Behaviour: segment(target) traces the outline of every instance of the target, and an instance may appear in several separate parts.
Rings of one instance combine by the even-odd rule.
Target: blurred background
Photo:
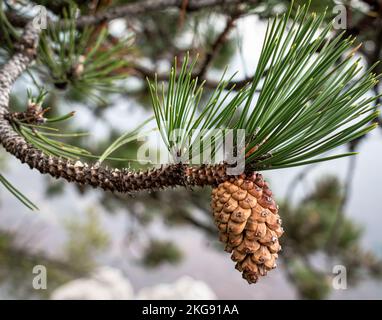
[[[382,238],[381,234],[382,216],[381,186],[382,130],[381,119],[376,119],[379,129],[341,149],[360,152],[356,156],[304,167],[265,172],[264,176],[269,182],[279,204],[285,232],[281,240],[282,247],[278,267],[254,285],[248,285],[234,268],[234,264],[219,242],[216,229],[211,218],[209,189],[184,190],[178,189],[124,196],[76,186],[44,176],[20,163],[2,150],[0,154],[0,168],[3,175],[39,207],[39,211],[30,211],[2,187],[0,191],[0,299],[51,299],[88,298],[111,299],[158,299],[175,298],[194,299],[382,299]],[[207,88],[213,88],[227,65],[227,76],[236,73],[233,79],[239,87],[244,79],[249,81],[255,70],[265,33],[267,19],[285,11],[291,2],[284,0],[258,1],[248,6],[212,8],[194,12],[183,10],[169,10],[116,20],[101,26],[109,31],[103,47],[117,43],[129,35],[123,54],[128,63],[118,70],[126,79],[117,81],[118,92],[102,92],[72,83],[69,76],[65,82],[53,81],[51,85],[36,69],[31,71],[34,80],[44,84],[49,91],[45,104],[53,115],[76,111],[74,119],[58,124],[64,132],[89,132],[86,136],[69,138],[64,141],[89,150],[94,154],[101,154],[112,141],[153,114],[145,78],[158,73],[158,78],[165,81],[175,55],[181,60],[188,51],[193,58],[198,52],[197,75],[207,80]],[[326,6],[330,18],[336,5],[343,4],[346,10],[346,29],[334,31],[357,36],[357,42],[364,42],[358,53],[366,69],[382,58],[382,0],[339,1],[312,0],[311,11],[324,11]],[[52,13],[59,14],[69,1],[3,1],[10,13],[14,9],[20,14],[25,14],[36,4],[45,5]],[[12,109],[24,110],[27,99],[26,88],[35,89],[31,75],[25,74],[17,83],[12,94]],[[85,13],[135,1],[101,1],[75,1]],[[47,289],[38,291],[33,288],[33,269],[37,264],[47,268]],[[139,143],[131,142],[112,155],[134,160]],[[346,289],[334,289],[333,281],[338,264],[346,269]],[[109,161],[109,165],[120,167],[143,167],[137,162]],[[374,94],[379,94],[380,88],[376,87]]]

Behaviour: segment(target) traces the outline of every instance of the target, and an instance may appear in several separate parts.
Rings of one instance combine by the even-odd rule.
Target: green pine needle
[[[141,129],[147,124],[153,120],[153,117],[151,117],[145,121],[136,128],[130,132],[125,133],[116,139],[103,153],[99,158],[98,161],[99,165],[100,164],[106,159],[110,159],[109,155],[116,151],[118,149],[130,142],[137,139],[137,135],[139,134]],[[146,134],[150,132],[151,131],[145,131]]]
[[[247,142],[247,152],[256,146],[256,150],[245,161],[256,169],[275,169],[334,159],[345,155],[321,158],[316,157],[365,134],[376,127],[370,122],[379,115],[369,106],[377,97],[365,98],[366,94],[377,84],[379,78],[369,70],[362,75],[359,60],[354,61],[353,57],[356,49],[351,50],[355,39],[350,38],[344,39],[342,34],[330,39],[329,34],[333,24],[323,25],[325,14],[308,14],[308,6],[299,8],[293,23],[289,23],[289,13],[269,24],[259,63],[247,102],[236,127],[246,129],[247,137],[252,137]],[[251,104],[260,79],[263,79],[262,89],[252,109]],[[261,159],[264,154],[271,155],[265,159]]]
[[[187,56],[178,75],[175,65],[172,69],[166,95],[163,85],[160,91],[156,80],[149,85],[154,112],[158,127],[167,146],[172,155],[185,154],[194,141],[190,140],[192,129],[216,129],[221,128],[244,129],[246,133],[246,165],[256,170],[263,170],[283,168],[330,160],[354,154],[350,153],[328,156],[322,156],[331,150],[362,136],[375,128],[372,122],[379,114],[371,104],[379,97],[370,96],[370,91],[378,82],[381,76],[371,73],[375,66],[363,72],[359,60],[353,59],[358,48],[353,47],[355,38],[344,38],[343,33],[332,38],[333,25],[324,23],[326,14],[308,13],[309,6],[298,7],[294,20],[290,18],[292,8],[280,18],[269,21],[259,61],[251,85],[243,89],[232,98],[228,99],[230,92],[226,93],[226,82],[222,79],[208,102],[200,106],[203,84],[192,78],[192,71],[195,61],[190,64]],[[186,129],[182,136],[175,142],[170,140],[172,132],[177,129]],[[233,122],[234,117],[239,111],[238,120]]]
[[[54,156],[69,160],[93,159],[97,161],[100,157],[99,155],[95,155],[85,149],[69,144],[57,139],[58,138],[79,137],[89,135],[87,132],[73,133],[56,133],[48,132],[45,130],[55,131],[59,131],[55,128],[38,125],[34,125],[26,124],[16,120],[13,120],[13,128],[20,135],[24,137],[26,141],[38,149],[42,151],[47,155]],[[130,159],[109,157],[107,155],[106,159],[117,161],[126,161]]]
[[[22,203],[31,210],[39,210],[39,208],[24,195],[16,188],[1,174],[0,175],[0,183],[11,193]]]
[[[219,84],[201,108],[201,104],[204,82],[199,83],[198,79],[192,79],[192,72],[197,60],[189,63],[189,55],[187,54],[181,68],[179,75],[176,67],[177,63],[175,58],[174,67],[171,69],[170,78],[167,89],[167,96],[165,96],[165,89],[163,84],[160,90],[156,78],[153,84],[147,79],[150,91],[155,116],[158,127],[162,137],[170,153],[175,159],[188,156],[191,151],[191,147],[197,140],[202,142],[200,152],[203,152],[203,146],[208,145],[207,141],[213,136],[212,130],[218,128],[227,128],[231,123],[237,109],[244,100],[247,95],[246,90],[242,89],[231,98],[232,88],[227,90],[228,83],[232,78],[224,80],[224,74]],[[182,134],[176,139],[177,130],[184,130]]]
[[[94,155],[87,150],[61,141],[62,138],[79,137],[89,135],[87,132],[62,133],[56,128],[50,125],[58,123],[71,119],[74,116],[75,112],[70,112],[67,114],[51,118],[44,118],[43,123],[28,123],[23,119],[11,118],[11,122],[13,129],[29,143],[46,154],[52,156],[60,157],[69,160],[92,159],[101,159],[102,161],[105,159],[117,161],[126,161],[130,159],[116,158],[109,157],[109,154],[114,151],[116,147],[114,142],[102,156]],[[37,97],[33,96],[31,92],[28,89],[28,97],[29,103],[42,105],[47,94],[47,91],[41,89]],[[46,110],[41,109],[41,113],[44,114]],[[127,143],[125,138],[124,143]]]

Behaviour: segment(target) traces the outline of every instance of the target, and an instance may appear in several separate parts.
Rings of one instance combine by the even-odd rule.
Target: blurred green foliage
[[[149,244],[144,253],[142,261],[145,266],[152,268],[157,267],[164,263],[176,264],[180,262],[182,258],[182,253],[174,243],[170,241],[155,240],[151,240]]]
[[[69,281],[89,274],[97,264],[97,256],[108,247],[108,235],[103,231],[102,226],[94,209],[90,209],[87,213],[86,218],[82,222],[76,219],[69,220],[63,223],[67,231],[67,240],[61,254],[49,254],[41,249],[37,249],[36,246],[42,235],[35,234],[42,227],[38,224],[31,224],[27,222],[19,226],[16,231],[0,229],[0,286],[3,296],[7,293],[9,296],[21,298],[37,298],[39,297],[48,298],[53,290],[59,286]],[[32,281],[35,274],[31,273],[36,265],[42,265],[46,267],[47,273],[47,290],[35,290],[32,285]]]
[[[94,208],[89,208],[86,214],[86,222],[80,225],[77,220],[69,219],[65,223],[69,238],[65,245],[65,250],[67,253],[67,259],[76,265],[76,268],[89,272],[97,265],[94,259],[97,253],[101,252],[107,248],[109,243],[109,239],[106,233],[101,228],[102,224]]]
[[[382,262],[372,253],[362,248],[361,244],[362,236],[362,228],[349,217],[346,217],[342,204],[343,198],[343,187],[337,178],[333,176],[327,176],[320,179],[313,190],[302,199],[297,205],[293,206],[287,202],[281,203],[281,211],[285,233],[281,240],[283,251],[280,256],[284,257],[283,261],[286,266],[288,278],[295,285],[300,297],[311,299],[322,299],[328,297],[330,290],[331,272],[334,265],[338,264],[346,266],[348,282],[354,284],[365,276],[378,277],[382,271]],[[313,263],[314,259],[318,259],[319,263]]]

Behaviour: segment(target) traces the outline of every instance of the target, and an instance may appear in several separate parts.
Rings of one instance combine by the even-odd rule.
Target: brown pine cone
[[[279,242],[279,238],[283,233],[280,216],[278,214],[278,208],[272,197],[272,193],[267,184],[263,179],[262,175],[258,173],[254,173],[250,175],[242,175],[238,177],[230,179],[212,190],[212,207],[215,223],[219,230],[220,235],[219,240],[226,244],[225,251],[232,253],[231,258],[236,262],[236,269],[243,273],[243,278],[250,283],[256,283],[260,275],[262,276],[266,275],[268,271],[276,267],[276,260],[281,249]]]

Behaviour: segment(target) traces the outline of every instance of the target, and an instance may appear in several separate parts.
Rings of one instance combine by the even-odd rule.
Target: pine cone
[[[278,257],[278,253],[281,249],[279,242],[279,238],[283,233],[280,216],[278,214],[278,209],[272,197],[272,193],[267,184],[263,179],[262,175],[258,173],[254,173],[250,175],[242,175],[238,177],[230,179],[212,190],[212,207],[215,223],[219,229],[220,235],[219,240],[226,244],[225,251],[232,253],[231,258],[236,262],[236,269],[243,273],[243,278],[250,283],[256,283],[260,275],[262,276],[266,275],[268,271],[276,267],[275,261]]]

